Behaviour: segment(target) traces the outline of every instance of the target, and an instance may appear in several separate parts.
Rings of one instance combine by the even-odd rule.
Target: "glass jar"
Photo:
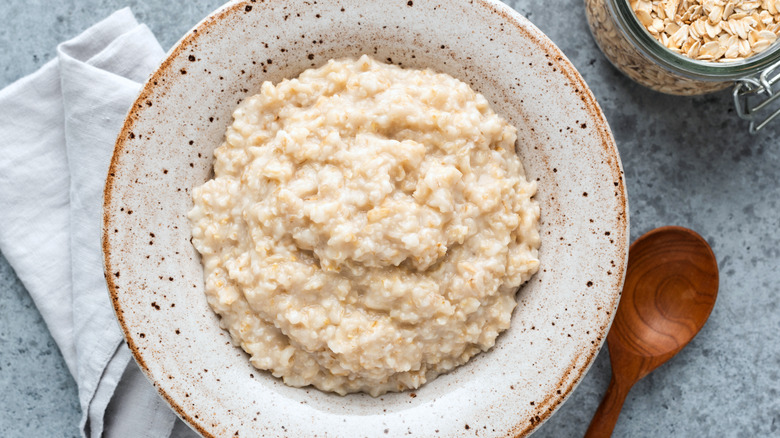
[[[740,61],[725,63],[695,60],[675,53],[663,46],[648,32],[638,19],[627,0],[585,0],[586,14],[591,31],[599,47],[614,66],[635,81],[654,90],[668,94],[688,96],[710,93],[734,86],[734,99],[738,115],[744,119],[750,121],[750,131],[755,133],[780,114],[780,109],[767,113],[770,103],[780,96],[780,90],[773,90],[773,85],[780,81],[780,74],[774,74],[780,65],[780,44],[776,44],[762,52]]]

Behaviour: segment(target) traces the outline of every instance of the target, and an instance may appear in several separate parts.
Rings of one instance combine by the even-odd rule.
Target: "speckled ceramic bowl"
[[[106,275],[116,314],[138,363],[173,409],[203,436],[327,437],[428,436],[526,436],[557,410],[584,375],[605,338],[622,287],[627,256],[628,218],[625,186],[617,150],[604,117],[585,83],[566,58],[539,30],[508,7],[494,0],[254,0],[229,3],[207,18],[178,43],[141,92],[118,139],[105,190],[104,245]],[[335,58],[365,54],[406,67],[430,67],[466,81],[488,98],[494,108],[519,128],[518,152],[530,178],[538,180],[542,219],[541,271],[520,290],[511,328],[499,337],[495,348],[417,390],[374,398],[360,393],[343,397],[308,388],[290,388],[267,373],[252,368],[245,353],[233,346],[206,301],[199,257],[191,244],[187,213],[192,206],[190,191],[210,176],[213,150],[220,144],[232,111],[241,100],[259,90],[263,81],[278,81]]]

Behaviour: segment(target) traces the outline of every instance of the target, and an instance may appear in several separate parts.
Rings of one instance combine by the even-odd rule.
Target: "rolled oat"
[[[629,0],[631,6],[640,22],[654,38],[671,51],[693,59],[714,62],[732,62],[748,58],[765,50],[776,41],[780,28],[780,0]]]

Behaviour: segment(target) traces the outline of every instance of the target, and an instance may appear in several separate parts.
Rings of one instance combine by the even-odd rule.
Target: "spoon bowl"
[[[607,392],[586,433],[586,438],[607,437],[611,435],[626,396],[634,384],[676,354],[695,337],[705,324],[715,304],[718,290],[718,270],[716,258],[707,242],[695,232],[686,228],[669,226],[655,229],[642,236],[631,245],[624,288],[613,324],[607,338],[612,368],[612,378]]]

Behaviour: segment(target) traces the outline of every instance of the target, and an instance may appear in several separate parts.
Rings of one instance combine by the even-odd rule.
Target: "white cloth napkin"
[[[77,383],[82,414],[80,426],[83,437],[167,437],[171,435],[176,417],[132,360],[112,310],[103,274],[101,244],[102,192],[117,133],[142,84],[163,58],[164,52],[149,29],[136,21],[129,9],[122,9],[77,37],[58,46],[56,58],[31,75],[21,79],[0,91],[0,215],[0,249],[33,298]],[[179,423],[175,436],[192,435]]]

